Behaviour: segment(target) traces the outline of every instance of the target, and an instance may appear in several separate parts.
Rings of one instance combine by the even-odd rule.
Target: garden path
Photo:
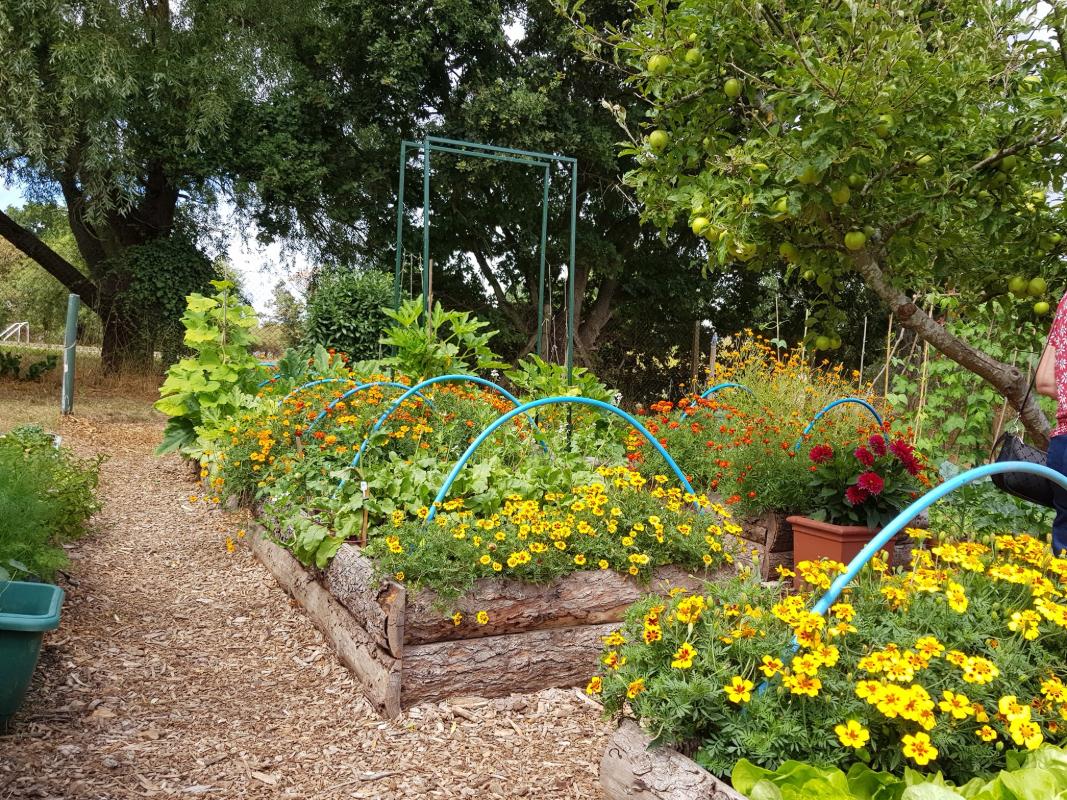
[[[475,699],[418,706],[391,722],[376,717],[319,633],[243,546],[228,554],[224,539],[240,527],[240,518],[190,497],[197,489],[177,457],[153,458],[161,427],[140,421],[67,422],[63,434],[82,453],[106,453],[101,489],[105,505],[95,522],[95,533],[72,549],[72,575],[61,629],[48,635],[33,688],[10,736],[0,737],[0,797],[71,798],[215,797],[222,798],[597,798],[596,765],[608,732],[597,710],[572,690],[552,690],[494,701]]]

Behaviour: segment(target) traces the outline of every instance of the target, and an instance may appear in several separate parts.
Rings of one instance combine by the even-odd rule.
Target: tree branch
[[[21,226],[4,212],[0,210],[0,235],[28,257],[37,263],[67,288],[70,292],[78,294],[84,304],[95,311],[99,311],[99,296],[96,286],[69,262],[53,250],[29,230]]]
[[[1001,393],[1019,413],[1025,428],[1040,446],[1047,443],[1050,426],[1032,393],[1027,397],[1028,384],[1024,375],[1018,368],[995,359],[958,338],[928,315],[905,294],[891,285],[887,279],[878,253],[865,249],[851,254],[853,266],[872,290],[885,302],[901,326],[913,332],[940,352],[965,368],[981,377]]]

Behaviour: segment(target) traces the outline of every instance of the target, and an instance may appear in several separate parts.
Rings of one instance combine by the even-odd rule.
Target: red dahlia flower
[[[846,501],[853,506],[860,505],[868,499],[868,495],[863,489],[855,485],[846,488],[845,495]]]
[[[883,436],[877,434],[871,436],[868,441],[870,448],[876,456],[883,456],[887,452],[885,440]]]
[[[854,455],[858,461],[865,466],[869,467],[873,465],[875,460],[875,457],[873,453],[865,447],[861,445],[854,450]]]
[[[831,445],[821,444],[812,447],[809,453],[809,457],[811,461],[817,464],[823,463],[833,458],[834,452]]]
[[[881,493],[884,488],[884,480],[876,473],[871,470],[860,475],[857,481],[857,486],[872,496],[876,496]]]

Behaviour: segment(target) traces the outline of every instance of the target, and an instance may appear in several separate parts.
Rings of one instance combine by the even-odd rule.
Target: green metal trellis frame
[[[540,356],[544,325],[544,293],[549,191],[552,163],[570,164],[571,184],[569,255],[567,278],[567,339],[566,364],[568,385],[573,382],[574,306],[574,275],[577,211],[577,160],[572,157],[534,151],[530,151],[433,136],[425,136],[422,141],[405,140],[401,141],[397,217],[396,252],[394,283],[394,307],[399,307],[403,248],[404,194],[408,149],[421,150],[423,154],[423,215],[422,294],[428,307],[429,301],[430,227],[430,175],[431,155],[433,151],[544,168],[542,215],[539,254],[538,318],[536,352]]]

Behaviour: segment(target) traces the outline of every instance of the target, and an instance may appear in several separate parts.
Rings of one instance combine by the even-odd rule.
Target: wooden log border
[[[415,704],[464,695],[495,697],[547,688],[583,685],[596,668],[605,637],[620,625],[630,604],[650,592],[665,593],[676,585],[698,591],[705,581],[723,576],[730,568],[697,575],[677,567],[658,567],[649,586],[610,570],[576,572],[544,585],[505,579],[482,579],[453,605],[462,609],[466,621],[459,627],[445,616],[435,595],[424,591],[411,594],[396,581],[376,579],[372,562],[353,544],[344,543],[326,571],[308,570],[257,524],[248,539],[252,552],[274,576],[280,585],[299,603],[361,685],[364,694],[380,714],[391,719]],[[489,611],[490,624],[472,624],[477,610]]]

